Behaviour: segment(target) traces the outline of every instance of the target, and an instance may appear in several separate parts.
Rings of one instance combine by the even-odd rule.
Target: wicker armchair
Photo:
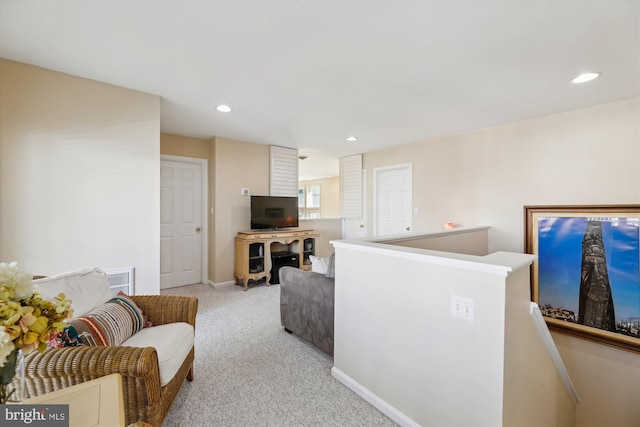
[[[25,393],[27,398],[50,392],[113,373],[118,373],[122,376],[126,423],[145,422],[153,426],[160,427],[185,379],[193,381],[193,369],[194,351],[193,347],[175,375],[165,386],[161,387],[157,353],[154,347],[143,348],[118,346],[107,347],[93,346],[81,346],[47,350],[43,353],[33,352],[25,357]],[[155,326],[175,322],[187,322],[195,328],[195,324],[198,302],[196,298],[170,295],[155,295],[151,296],[130,296]]]

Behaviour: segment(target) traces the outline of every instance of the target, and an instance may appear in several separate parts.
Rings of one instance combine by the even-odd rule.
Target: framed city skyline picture
[[[531,299],[539,305],[550,329],[640,353],[640,205],[595,205],[591,206],[525,206],[525,251],[538,257],[531,267]]]

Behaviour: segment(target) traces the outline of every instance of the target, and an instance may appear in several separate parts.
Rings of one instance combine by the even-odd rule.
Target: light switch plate
[[[451,295],[451,316],[474,322],[474,300],[471,298],[463,297],[455,295]]]
[[[249,188],[241,188],[241,195],[244,196],[249,196],[250,192]]]

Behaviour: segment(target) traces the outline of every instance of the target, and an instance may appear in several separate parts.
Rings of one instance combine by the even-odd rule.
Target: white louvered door
[[[348,239],[366,237],[367,233],[363,205],[364,207],[364,181],[365,177],[362,168],[362,154],[340,158],[340,210],[343,221],[343,238]]]
[[[270,146],[270,196],[294,197],[298,197],[298,150],[275,146]]]

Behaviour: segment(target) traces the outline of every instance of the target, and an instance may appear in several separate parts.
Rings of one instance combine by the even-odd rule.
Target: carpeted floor
[[[285,332],[280,324],[279,303],[280,286],[259,284],[244,292],[240,286],[218,289],[205,285],[195,285],[164,290],[163,294],[191,295],[199,298],[199,308],[196,325],[195,350],[195,380],[184,384],[164,422],[164,427],[227,426],[231,427],[290,426],[396,426],[395,423],[331,376],[332,358],[304,341]]]

